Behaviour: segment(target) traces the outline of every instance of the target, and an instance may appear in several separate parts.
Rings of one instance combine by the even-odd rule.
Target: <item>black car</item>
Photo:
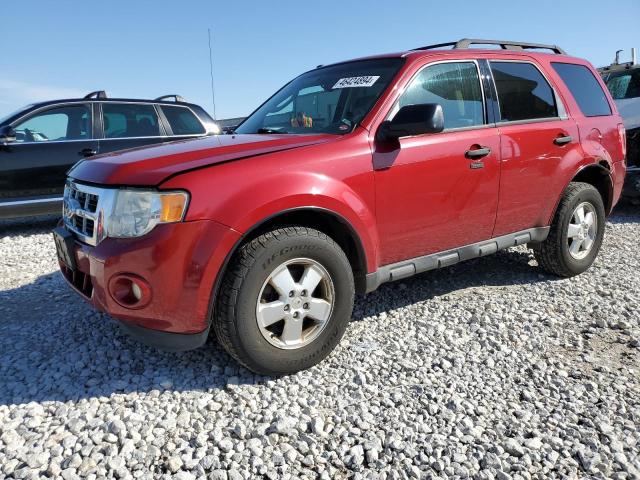
[[[219,133],[219,128],[205,111],[197,105],[185,102],[179,95],[169,95],[150,100],[108,98],[103,91],[96,91],[81,99],[69,99],[43,102],[30,105],[0,120],[0,219],[61,212],[62,197],[67,170],[77,161],[97,154],[170,141]]]

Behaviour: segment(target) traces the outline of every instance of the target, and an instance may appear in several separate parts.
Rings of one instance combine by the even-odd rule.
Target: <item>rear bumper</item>
[[[194,221],[159,226],[143,237],[135,239],[106,239],[94,247],[75,241],[72,254],[76,257],[77,271],[71,271],[61,261],[60,266],[64,277],[75,290],[97,309],[107,313],[121,321],[127,331],[146,343],[169,350],[183,350],[200,346],[208,333],[214,284],[228,253],[241,235],[226,226],[212,221]],[[127,307],[116,301],[109,288],[110,280],[123,274],[138,277],[144,280],[150,288],[151,300],[142,307]]]
[[[618,202],[622,194],[623,189],[627,175],[627,168],[625,162],[621,161],[613,164],[612,167],[611,177],[613,184],[613,195],[611,205],[611,211]]]

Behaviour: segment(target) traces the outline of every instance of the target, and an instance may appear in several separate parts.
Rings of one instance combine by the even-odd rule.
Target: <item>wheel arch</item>
[[[562,190],[561,195],[565,192],[569,184],[573,182],[581,182],[589,184],[598,190],[603,200],[605,211],[608,216],[611,212],[614,194],[614,184],[611,175],[611,167],[608,161],[602,159],[596,162],[581,166],[566,184]],[[548,222],[551,223],[556,213],[561,197],[559,197],[554,208],[552,215]]]
[[[246,230],[235,243],[227,254],[215,280],[210,301],[209,316],[211,320],[216,299],[223,279],[230,261],[241,246],[264,233],[275,229],[294,225],[317,229],[333,239],[343,250],[347,256],[352,268],[357,293],[366,293],[367,255],[362,240],[353,225],[342,215],[326,208],[314,206],[304,206],[291,208],[275,213],[264,218]]]

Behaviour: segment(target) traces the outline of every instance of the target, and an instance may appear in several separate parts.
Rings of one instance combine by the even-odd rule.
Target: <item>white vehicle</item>
[[[636,59],[636,49],[631,48],[631,62],[620,63],[619,55],[622,50],[617,51],[614,63],[599,70],[616,104],[625,126],[627,139],[627,155],[628,175],[626,187],[626,192],[636,196],[640,195],[640,66]]]

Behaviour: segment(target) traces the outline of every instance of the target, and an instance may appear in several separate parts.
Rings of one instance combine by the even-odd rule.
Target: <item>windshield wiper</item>
[[[286,134],[287,132],[283,130],[278,130],[270,128],[259,128],[256,133],[261,134]]]

